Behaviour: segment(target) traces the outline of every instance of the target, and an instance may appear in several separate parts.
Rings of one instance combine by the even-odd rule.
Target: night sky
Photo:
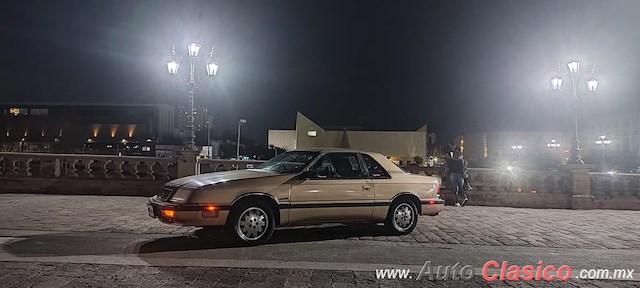
[[[592,113],[601,114],[624,111],[639,111],[640,49],[640,1],[512,1],[262,1],[23,1],[3,1],[0,14],[0,92],[1,102],[89,102],[186,104],[186,95],[175,91],[166,72],[165,60],[173,43],[186,61],[186,43],[193,41],[202,44],[201,56],[205,56],[215,43],[220,64],[219,75],[214,82],[205,77],[204,61],[195,66],[202,85],[196,96],[196,104],[207,106],[216,115],[216,131],[233,130],[239,117],[249,120],[244,129],[249,137],[266,143],[267,129],[294,129],[296,111],[300,111],[323,126],[359,126],[373,130],[414,130],[427,123],[432,131],[447,135],[479,130],[562,128],[567,121],[557,122],[560,104],[554,100],[549,81],[557,72],[557,65],[576,57],[583,62],[584,77],[594,63],[598,69],[596,76],[601,82]],[[187,72],[184,60],[181,72]]]

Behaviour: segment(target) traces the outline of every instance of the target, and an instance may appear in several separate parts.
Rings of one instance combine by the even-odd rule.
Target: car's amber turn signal
[[[218,207],[211,205],[209,205],[204,207],[204,211],[202,213],[202,217],[207,218],[213,218],[218,217],[218,213],[219,211]]]
[[[167,218],[174,218],[175,216],[175,211],[173,210],[164,210],[163,208],[162,213],[162,215]]]

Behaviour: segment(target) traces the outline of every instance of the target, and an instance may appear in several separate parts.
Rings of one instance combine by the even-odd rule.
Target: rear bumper
[[[207,207],[212,205],[188,204],[178,204],[160,201],[156,196],[149,198],[148,207],[149,216],[155,218],[164,223],[186,226],[224,226],[226,222],[229,212],[229,208],[221,206],[216,206],[217,210],[217,215],[207,212]],[[171,211],[172,217],[168,217],[162,210]]]
[[[428,215],[433,216],[439,214],[444,208],[445,201],[441,199],[430,199],[425,201],[421,201],[421,214],[424,215]]]

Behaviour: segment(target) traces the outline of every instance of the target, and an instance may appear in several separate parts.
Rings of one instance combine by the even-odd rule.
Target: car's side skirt
[[[305,203],[283,204],[279,205],[280,209],[297,209],[304,208],[302,209],[311,208],[338,208],[361,207],[368,207],[389,206],[393,202],[389,201],[383,202],[348,202],[340,203],[342,202],[326,203]],[[427,200],[421,201],[421,205],[432,204],[444,204],[444,200],[438,199],[436,200]]]

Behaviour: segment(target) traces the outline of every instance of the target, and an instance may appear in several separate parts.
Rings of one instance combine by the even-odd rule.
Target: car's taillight
[[[440,197],[440,190],[441,186],[440,183],[437,183],[435,188],[436,196],[439,197]]]

